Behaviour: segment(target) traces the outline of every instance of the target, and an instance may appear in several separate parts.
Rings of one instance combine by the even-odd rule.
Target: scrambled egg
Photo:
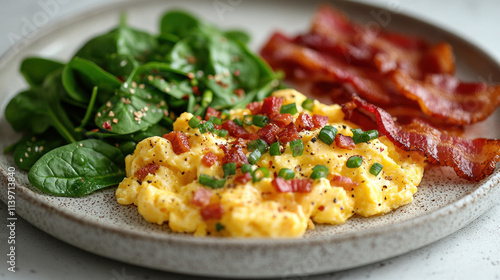
[[[401,151],[384,137],[358,144],[354,150],[338,148],[335,143],[328,145],[318,140],[319,129],[300,132],[304,145],[304,155],[293,157],[288,143],[285,152],[275,157],[266,152],[254,167],[267,167],[272,176],[254,183],[250,181],[244,184],[233,184],[234,175],[228,177],[225,187],[211,190],[213,194],[209,203],[219,203],[224,211],[220,219],[205,221],[200,213],[200,207],[192,203],[194,193],[200,188],[207,188],[197,181],[201,173],[218,178],[224,178],[221,160],[210,167],[201,164],[202,156],[212,151],[219,159],[224,157],[224,153],[217,145],[234,141],[232,137],[220,137],[211,133],[199,133],[198,129],[193,129],[187,124],[193,115],[184,112],[174,123],[174,130],[184,132],[187,136],[191,147],[190,151],[178,155],[174,153],[170,141],[161,137],[148,138],[138,144],[134,153],[126,158],[126,169],[127,175],[116,191],[117,202],[124,205],[136,204],[139,212],[148,222],[160,224],[167,223],[174,232],[193,233],[197,236],[260,237],[300,237],[309,229],[314,229],[314,223],[339,225],[355,214],[365,217],[383,214],[411,202],[423,175],[424,158],[418,154]],[[310,193],[278,192],[271,183],[276,173],[283,168],[294,169],[297,178],[309,178],[313,167],[320,164],[329,168],[328,178],[315,179]],[[328,124],[334,126],[341,135],[352,136],[351,128],[357,127],[343,120],[343,114],[339,105],[325,105],[315,101],[311,115],[316,114],[330,117]],[[281,90],[272,95],[283,97],[283,105],[296,102],[299,113],[305,111],[300,105],[307,97],[293,90]],[[139,181],[135,175],[136,171],[151,163],[159,165],[159,169]],[[359,184],[354,187],[339,187],[331,180],[334,175],[346,176]],[[359,168],[347,168],[346,160],[353,155],[362,156],[363,162]],[[383,170],[376,176],[368,172],[373,163],[383,164]],[[251,113],[248,109],[231,110],[231,119]],[[246,129],[257,131],[257,127],[250,126]]]

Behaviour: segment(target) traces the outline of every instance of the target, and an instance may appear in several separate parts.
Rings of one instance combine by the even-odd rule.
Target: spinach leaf
[[[48,74],[58,69],[62,68],[65,65],[57,61],[42,58],[33,57],[24,59],[22,63],[20,68],[20,72],[22,73],[26,80],[32,87],[36,87],[41,86],[44,80]]]
[[[25,170],[29,170],[38,159],[48,152],[66,143],[55,131],[50,130],[45,133],[41,135],[31,136],[25,137],[16,143],[14,150],[14,158],[16,165]]]
[[[91,139],[69,144],[55,149],[44,155],[34,164],[29,173],[28,178],[33,185],[46,193],[62,196],[76,197],[86,195],[100,189],[117,184],[122,181],[126,174],[122,166],[123,156],[121,150],[102,141]]]
[[[62,83],[69,96],[77,102],[85,103],[89,102],[94,85],[99,87],[99,99],[101,103],[103,103],[112,96],[115,90],[121,88],[122,82],[113,75],[105,71],[96,64],[83,58],[75,57],[65,66],[62,75]]]
[[[164,14],[161,20],[160,25],[160,30],[161,34],[171,34],[176,36],[179,38],[183,38],[189,36],[191,32],[195,29],[199,28],[201,23],[194,17],[190,14],[186,12],[178,10],[173,10],[175,11],[170,11]]]

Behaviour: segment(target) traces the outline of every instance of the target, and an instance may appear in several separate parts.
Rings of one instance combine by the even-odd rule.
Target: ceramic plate
[[[16,212],[32,224],[59,239],[90,252],[124,262],[157,269],[188,274],[224,277],[285,277],[328,272],[355,267],[393,257],[426,245],[450,234],[466,225],[492,206],[500,197],[500,173],[498,169],[487,180],[473,184],[459,179],[450,168],[432,168],[426,172],[413,203],[386,215],[370,218],[355,217],[341,226],[318,226],[299,239],[281,239],[277,240],[255,239],[245,240],[239,239],[200,238],[170,232],[167,226],[152,225],[144,221],[134,206],[122,206],[115,201],[114,190],[110,188],[82,198],[61,198],[42,194],[29,184],[26,172],[16,169]],[[3,109],[16,92],[27,87],[18,71],[22,58],[32,55],[54,58],[67,61],[81,44],[91,37],[108,30],[118,24],[120,12],[127,11],[129,22],[134,26],[155,32],[160,15],[169,8],[182,7],[222,27],[243,28],[252,33],[252,47],[256,50],[274,30],[278,29],[293,34],[307,29],[314,11],[322,1],[157,1],[127,2],[81,15],[56,25],[21,45],[16,46],[0,61],[0,123],[1,127],[0,150],[16,141],[21,136],[13,132],[3,116]],[[472,81],[491,76],[500,78],[500,68],[492,58],[468,42],[442,29],[407,16],[389,12],[390,17],[379,17],[388,14],[377,7],[350,2],[334,2],[333,4],[367,27],[380,26],[390,29],[423,36],[432,41],[447,41],[453,45],[456,55],[459,76]],[[498,112],[475,130],[475,135],[500,138],[499,132],[500,118]],[[0,169],[2,185],[7,186],[7,169],[14,166],[12,155],[1,154]],[[6,190],[0,192],[1,199],[6,202]]]

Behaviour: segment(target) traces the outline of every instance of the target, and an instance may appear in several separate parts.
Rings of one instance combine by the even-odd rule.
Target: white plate
[[[384,216],[369,218],[355,217],[342,226],[319,226],[301,239],[287,240],[197,238],[187,235],[171,233],[167,226],[152,225],[144,221],[134,206],[121,206],[116,203],[113,189],[104,190],[83,198],[60,198],[42,194],[30,185],[25,172],[17,169],[16,212],[34,225],[59,239],[90,252],[132,264],[169,271],[197,275],[228,277],[286,277],[327,272],[355,267],[393,257],[426,245],[450,234],[466,225],[492,206],[500,197],[500,169],[481,183],[472,184],[460,179],[448,168],[434,168],[427,171],[413,203]],[[252,47],[256,50],[275,29],[294,34],[307,29],[314,11],[322,1],[156,1],[127,2],[91,12],[52,27],[23,45],[14,47],[0,62],[0,123],[1,127],[0,150],[13,142],[21,136],[13,132],[3,116],[3,111],[8,101],[20,90],[27,87],[18,71],[21,59],[29,55],[36,55],[64,60],[69,59],[79,46],[88,39],[115,26],[122,11],[126,11],[131,25],[156,32],[160,15],[171,7],[183,7],[223,27],[240,27],[250,31],[253,39]],[[458,75],[469,80],[477,80],[483,77],[500,77],[500,67],[491,57],[466,41],[439,28],[403,15],[392,14],[387,28],[423,36],[432,41],[447,41],[453,45],[457,57]],[[375,16],[381,8],[349,2],[334,2],[335,6],[347,12],[351,18],[369,25],[380,24]],[[476,135],[499,138],[500,117],[498,112],[475,130]],[[12,155],[2,155],[0,157],[0,179],[4,187],[7,182],[7,168],[14,166]],[[5,203],[7,193],[2,190],[0,197]],[[217,6],[217,3],[225,3],[230,6]]]

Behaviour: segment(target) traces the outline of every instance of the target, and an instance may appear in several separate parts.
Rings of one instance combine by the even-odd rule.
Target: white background
[[[433,244],[404,255],[378,263],[350,270],[324,275],[299,278],[312,280],[329,279],[428,279],[500,279],[500,206],[499,204],[465,228]],[[7,249],[0,251],[0,279],[102,279],[121,280],[160,279],[199,279],[194,277],[162,272],[125,264],[91,254],[66,244],[48,235],[21,219],[16,222],[17,265],[18,269],[16,273],[7,272]],[[424,19],[458,34],[472,41],[500,61],[500,16],[500,1],[447,0],[443,1],[429,0],[372,0],[383,8],[398,3],[402,12]],[[3,0],[0,5],[0,55],[4,54],[16,41],[14,34],[21,37],[27,21],[34,22],[37,12],[44,11],[43,4],[53,0],[33,0],[11,1]],[[111,1],[88,0],[84,1],[68,0],[59,0],[62,4],[46,18],[48,22],[35,26],[34,32],[76,14]],[[6,205],[0,202],[0,221],[7,221],[7,210]],[[1,227],[2,238],[0,242],[4,243],[8,233],[6,227]],[[3,243],[0,248],[6,248]]]

